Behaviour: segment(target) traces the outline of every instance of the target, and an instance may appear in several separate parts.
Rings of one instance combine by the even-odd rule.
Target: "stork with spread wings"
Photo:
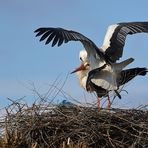
[[[80,41],[84,47],[87,53],[87,61],[90,61],[85,65],[89,64],[89,71],[86,72],[87,76],[84,81],[81,80],[82,85],[84,85],[86,89],[88,89],[90,85],[94,84],[95,85],[104,91],[107,92],[114,90],[117,94],[120,98],[120,96],[117,91],[118,87],[122,84],[118,82],[119,73],[121,74],[124,67],[131,63],[135,59],[131,58],[130,58],[122,62],[118,63],[117,62],[122,56],[126,38],[127,35],[131,35],[133,34],[145,32],[146,34],[148,31],[148,22],[130,22],[126,23],[120,23],[109,26],[105,36],[104,41],[101,47],[99,48],[97,47],[95,43],[85,36],[78,32],[61,28],[51,28],[53,27],[45,28],[40,28],[36,30],[35,29],[36,36],[41,36],[40,41],[46,40],[45,44],[52,42],[52,47],[56,45],[56,44],[61,47],[62,43],[66,43],[70,41]],[[84,67],[85,63],[83,61],[82,67],[78,69],[84,69]],[[145,73],[146,75],[147,69],[144,69]],[[105,69],[102,73],[102,69]],[[94,90],[99,94],[98,93],[99,91]],[[102,74],[100,74],[101,71]],[[105,67],[103,66],[106,65]],[[132,72],[133,74],[133,69]]]

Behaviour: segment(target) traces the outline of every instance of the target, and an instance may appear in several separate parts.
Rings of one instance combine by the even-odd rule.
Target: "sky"
[[[144,21],[148,21],[148,1],[144,0],[140,1],[136,0],[123,0],[125,1],[114,0],[110,1],[106,0],[95,0],[91,1],[85,0],[44,0],[40,1],[32,0],[12,0],[14,1],[6,0],[1,0],[0,5],[0,65],[1,69],[0,74],[0,107],[3,107],[9,104],[8,98],[17,99],[24,97],[28,102],[32,102],[38,97],[37,92],[43,96],[48,93],[49,98],[55,96],[57,100],[64,95],[55,88],[50,89],[55,85],[66,93],[71,98],[75,98],[78,102],[87,103],[95,102],[96,100],[95,96],[87,93],[79,86],[78,81],[75,75],[70,75],[69,73],[80,64],[78,56],[79,55],[79,51],[83,49],[82,43],[77,42],[70,42],[59,47],[52,48],[50,44],[45,46],[43,42],[39,42],[39,38],[35,38],[34,30],[40,27],[62,27],[68,29],[77,31],[83,34],[92,40],[96,45],[101,46],[103,41],[106,30],[109,25],[121,22]],[[139,106],[148,104],[148,76],[143,77],[138,77],[127,84],[124,88],[129,93],[122,92],[122,98],[120,101],[117,97],[113,104],[114,106],[135,108]],[[136,60],[128,67],[148,67],[147,57],[148,53],[148,34],[137,34],[132,36],[127,37],[123,56],[121,60],[132,57]]]

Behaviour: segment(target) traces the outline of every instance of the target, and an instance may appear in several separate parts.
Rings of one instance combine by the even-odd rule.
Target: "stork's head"
[[[88,74],[90,70],[89,59],[88,61],[87,52],[85,50],[81,50],[83,51],[80,51],[79,56],[79,60],[80,58],[81,65],[72,72],[71,71],[71,75],[72,73],[76,73],[77,76],[79,80],[80,86],[82,86],[85,90],[86,88],[86,83]]]
[[[79,54],[79,58],[82,64],[83,63],[88,62],[88,59],[86,50],[81,50]]]
[[[72,72],[70,73],[81,72],[79,71],[84,72],[88,72],[90,70],[90,66],[89,61],[87,56],[87,52],[85,50],[81,50],[79,54],[79,58],[81,63],[81,65]]]

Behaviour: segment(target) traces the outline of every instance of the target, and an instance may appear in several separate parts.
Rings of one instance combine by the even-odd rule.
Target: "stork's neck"
[[[82,70],[84,71],[80,71],[76,72],[76,74],[79,80],[80,86],[84,88],[85,90],[86,88],[86,83],[88,74],[88,70]]]

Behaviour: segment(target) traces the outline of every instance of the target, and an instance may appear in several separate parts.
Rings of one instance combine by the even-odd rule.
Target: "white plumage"
[[[125,40],[127,35],[131,35],[137,33],[146,32],[147,34],[148,30],[148,22],[130,22],[126,23],[120,23],[109,26],[106,33],[102,46],[99,49],[90,39],[83,35],[78,32],[61,28],[51,28],[53,27],[45,28],[40,28],[36,30],[35,29],[36,36],[41,36],[40,41],[46,40],[45,44],[52,42],[52,47],[56,45],[56,43],[59,47],[63,42],[66,43],[70,41],[80,41],[84,47],[86,51],[81,51],[80,54],[80,60],[82,61],[82,65],[76,70],[73,72],[77,72],[78,77],[80,82],[80,85],[86,89],[88,91],[96,91],[98,96],[102,96],[112,90],[116,91],[120,85],[124,84],[123,83],[119,83],[117,80],[122,78],[119,78],[121,73],[125,73],[121,71],[129,64],[135,59],[130,58],[122,62],[118,63],[115,62],[120,59],[122,56],[123,52],[123,48],[125,44]],[[128,72],[131,73],[142,71],[138,69],[131,70],[124,72],[126,73]],[[92,84],[94,89],[95,90],[90,90],[92,89]],[[97,90],[99,87],[100,93]],[[128,83],[128,80],[124,81]]]
[[[115,91],[115,92],[119,98],[121,98],[120,94],[118,92],[119,87],[123,85],[134,78],[135,76],[140,75],[145,76],[148,71],[146,68],[134,68],[125,70],[121,70],[125,67],[132,62],[133,62],[133,59],[131,58],[119,63],[115,63],[117,68],[119,64],[119,69],[114,70],[114,65],[111,66],[106,64],[103,66],[99,68],[91,70],[91,69],[87,55],[86,51],[84,50],[81,51],[79,56],[81,61],[81,66],[75,69],[72,73],[76,73],[76,74],[78,77],[81,88],[82,87],[89,92],[93,92],[94,90],[97,94],[98,98],[98,103],[100,106],[100,102],[99,98],[104,96],[108,96],[108,106],[109,108],[111,104],[110,103],[109,94],[107,94],[111,91]]]
[[[117,82],[116,80],[118,75],[123,69],[124,68],[134,60],[135,59],[130,58],[122,62],[113,64],[111,65],[106,65],[106,67],[101,70],[102,71],[96,73],[91,80],[95,85],[99,86],[108,91],[116,90],[118,89]],[[79,57],[81,61],[81,66],[79,67],[71,73],[76,73],[79,79],[80,85],[85,89],[86,89],[86,85],[88,74],[92,69],[88,59],[87,52],[85,50],[81,50],[83,51],[80,51]]]
[[[101,49],[105,52],[106,49],[110,47],[110,42],[111,44],[110,40],[115,30],[118,26],[117,24],[113,24],[115,25],[110,25],[107,30],[106,34],[104,38],[103,45],[102,43]]]

